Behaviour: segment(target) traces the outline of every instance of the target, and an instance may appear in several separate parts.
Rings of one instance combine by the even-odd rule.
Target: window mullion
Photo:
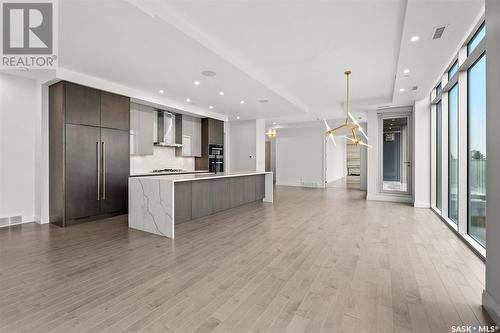
[[[467,214],[468,200],[468,195],[467,191],[468,185],[468,114],[467,110],[468,108],[467,97],[468,99],[467,72],[459,72],[459,88],[458,118],[459,156],[458,173],[459,177],[458,190],[458,229],[460,233],[467,234],[467,224],[468,218]]]

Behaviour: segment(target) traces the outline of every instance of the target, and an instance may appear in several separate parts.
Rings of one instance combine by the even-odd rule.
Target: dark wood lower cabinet
[[[213,196],[214,180],[203,180],[201,181],[196,181],[192,182],[192,219],[195,219],[204,216],[212,214],[214,212],[213,201]]]
[[[175,183],[174,190],[174,218],[176,224],[186,222],[192,220],[192,182],[181,182]]]
[[[263,175],[261,176],[257,176],[256,183],[256,200],[262,200],[265,196],[265,176]]]
[[[256,175],[254,176],[246,176],[190,181],[175,183],[174,188],[174,201],[175,223],[177,224],[239,206],[248,203],[263,199],[265,195],[265,175]]]
[[[243,202],[245,203],[252,202],[256,200],[256,184],[258,177],[259,176],[246,176],[244,177],[243,178]]]
[[[231,207],[235,207],[244,204],[244,187],[245,189],[243,178],[241,177],[234,177],[236,178],[231,178],[227,181],[229,181],[229,189],[230,203]]]
[[[230,193],[230,183],[228,179],[221,178],[223,179],[218,179],[212,180],[213,195],[213,206],[214,212],[222,211],[231,208],[231,202],[229,193]]]

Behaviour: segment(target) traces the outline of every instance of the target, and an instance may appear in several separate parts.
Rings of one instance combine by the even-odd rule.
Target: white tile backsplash
[[[167,147],[153,147],[153,155],[135,156],[130,156],[130,174],[134,175],[135,174],[148,173],[156,169],[163,169],[167,168],[187,170],[194,170],[195,166],[195,157],[180,157],[175,155],[175,148]]]

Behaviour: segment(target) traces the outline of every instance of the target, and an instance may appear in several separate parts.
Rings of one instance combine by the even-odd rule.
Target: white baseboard
[[[482,304],[485,309],[496,324],[500,326],[500,306],[491,296],[486,290],[483,290],[482,297]]]
[[[23,225],[25,223],[31,223],[36,221],[36,220],[35,216],[24,216],[22,217],[22,221]]]
[[[411,197],[395,196],[387,195],[375,194],[368,194],[366,198],[366,200],[373,201],[384,201],[388,202],[407,203],[413,203],[413,199]]]
[[[302,183],[298,182],[281,182],[277,181],[276,184],[276,186],[285,186],[298,187],[311,188],[315,188],[322,189],[325,187],[323,186],[304,186]]]
[[[49,221],[49,217],[45,216],[35,216],[34,219],[35,217],[34,221],[39,224],[47,224],[51,221]]]
[[[276,186],[286,186],[301,187],[301,184],[300,183],[290,182],[281,182],[277,181],[276,184]]]
[[[430,203],[424,202],[414,202],[414,207],[417,208],[431,208]]]

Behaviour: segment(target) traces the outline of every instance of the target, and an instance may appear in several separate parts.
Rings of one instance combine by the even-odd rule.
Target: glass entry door
[[[381,192],[401,194],[409,194],[411,185],[411,166],[410,123],[410,116],[398,116],[382,118],[382,142],[381,146],[382,150],[381,175]]]

